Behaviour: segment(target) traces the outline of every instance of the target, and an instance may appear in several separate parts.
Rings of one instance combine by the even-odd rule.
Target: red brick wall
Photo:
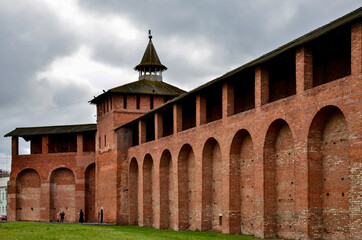
[[[175,207],[174,211],[178,211],[178,219],[176,218],[171,226],[174,229],[184,230],[188,229],[195,230],[197,229],[194,212],[196,206],[195,191],[196,186],[193,180],[195,177],[195,157],[191,146],[187,144],[181,147],[180,153],[178,157],[177,167],[178,171],[175,180],[178,179],[177,185],[178,187],[178,194],[174,192],[174,196],[178,196],[178,202]]]
[[[97,109],[103,112],[98,111],[97,120],[96,149],[96,198],[96,214],[98,214],[102,207],[104,212],[104,222],[117,223],[117,188],[118,176],[121,166],[118,165],[117,158],[117,140],[114,132],[114,128],[126,123],[142,115],[150,110],[151,104],[150,105],[151,95],[139,95],[139,108],[137,108],[137,95],[112,95],[112,96],[104,99],[97,103]],[[164,103],[164,96],[152,96],[153,100],[153,107],[156,108]],[[123,101],[126,97],[126,109]],[[131,216],[132,222],[135,221]]]
[[[50,221],[56,221],[56,216],[59,212],[63,211],[65,214],[64,222],[73,222],[77,221],[77,210],[75,207],[75,181],[74,176],[71,170],[64,168],[60,168],[53,171],[51,176],[50,183]]]
[[[254,205],[254,184],[255,180],[254,167],[254,158],[253,143],[250,134],[247,133],[244,137],[240,146],[239,145],[240,151],[240,173],[239,178],[241,189],[236,189],[235,193],[240,191],[241,199],[241,232],[244,234],[252,234],[254,227],[254,216],[255,212]]]
[[[121,161],[137,161],[142,182],[139,186],[139,193],[143,192],[143,196],[139,196],[139,214],[144,214],[151,204],[144,200],[148,196],[152,196],[153,217],[147,219],[147,224],[158,228],[162,226],[161,214],[170,207],[162,203],[162,170],[161,157],[165,150],[170,151],[172,167],[169,171],[176,174],[170,201],[177,201],[178,205],[171,206],[171,216],[173,211],[177,212],[178,217],[170,217],[169,227],[176,230],[220,230],[225,233],[246,233],[261,237],[278,237],[300,239],[336,238],[343,239],[360,239],[362,234],[359,224],[362,218],[360,211],[361,173],[362,106],[361,64],[361,23],[352,26],[351,51],[351,74],[347,76],[313,87],[312,51],[303,46],[295,51],[296,67],[296,94],[269,103],[268,70],[260,67],[255,68],[255,108],[235,114],[229,113],[226,109],[234,99],[227,94],[232,94],[231,85],[223,88],[223,118],[206,124],[206,99],[199,95],[196,96],[196,127],[182,131],[176,131],[170,136],[157,138],[150,142],[141,141],[139,146],[128,148],[126,156]],[[174,111],[174,124],[179,125],[181,111]],[[145,138],[146,126],[139,124],[143,127],[139,133],[140,139]],[[145,157],[152,160],[152,175],[148,161],[144,164]],[[127,195],[121,195],[120,202],[127,201]],[[222,216],[222,225],[218,226],[220,212]],[[138,225],[144,225],[141,219]],[[150,186],[150,182],[157,183]]]
[[[131,225],[135,225],[139,222],[138,215],[138,177],[139,179],[138,170],[139,172],[138,167],[137,161],[136,159],[132,159],[129,169],[130,169],[129,178],[129,190],[128,188],[129,194],[129,200],[128,204],[129,208],[129,224]]]
[[[78,152],[68,153],[47,153],[47,136],[43,136],[42,149],[42,154],[17,155],[18,143],[16,136],[13,139],[13,146],[12,167],[8,189],[8,221],[24,220],[29,221],[54,221],[56,218],[56,214],[62,207],[66,214],[65,221],[78,221],[78,217],[77,212],[81,209],[85,209],[85,176],[86,168],[91,164],[95,162],[95,156],[94,152],[82,152],[83,144],[81,134],[77,139]]]
[[[102,152],[101,154],[97,153],[96,164],[96,210],[97,216],[103,207],[104,218],[104,222],[109,223],[116,223],[117,205],[117,180],[117,157],[116,152],[112,151]]]
[[[310,161],[309,164],[309,183],[310,187],[309,191],[311,210],[311,220],[310,231],[317,237],[328,239],[347,239],[350,233],[349,224],[349,209],[350,205],[349,200],[350,183],[348,154],[348,131],[346,121],[342,112],[336,108],[332,107],[327,107],[318,112],[316,116],[313,120],[309,134],[308,151]]]
[[[143,162],[143,173],[142,178],[143,176],[142,187],[143,185],[142,198],[143,213],[142,217],[141,226],[147,227],[152,226],[153,226],[154,221],[153,220],[153,208],[155,200],[153,194],[154,181],[153,180],[154,170],[154,166],[152,157],[150,155],[146,155]]]
[[[264,215],[267,234],[273,236],[279,236],[285,238],[294,238],[295,204],[295,173],[293,136],[288,125],[285,121],[279,119],[272,123],[268,130],[265,142],[264,151],[264,158],[265,194],[265,210]]]
[[[95,207],[95,190],[96,186],[95,177],[95,163],[94,163],[87,167],[85,175],[85,207],[84,211],[85,219],[86,222],[96,222],[98,221]]]
[[[346,110],[349,120],[358,116],[358,112],[348,110],[354,108],[354,103],[346,104],[341,100],[329,99],[322,100],[328,92],[341,92],[343,86],[347,87],[353,81],[351,77],[329,83],[321,89],[311,89],[308,94],[317,106],[312,105],[304,110],[298,109],[298,100],[294,97],[288,101],[276,101],[271,109],[267,104],[262,112],[257,112],[253,110],[229,117],[227,120],[218,121],[137,146],[129,149],[128,156],[137,159],[143,159],[143,155],[150,153],[154,162],[154,166],[158,166],[162,153],[166,148],[171,151],[172,160],[179,159],[178,169],[177,173],[178,185],[178,191],[174,190],[173,195],[178,197],[178,208],[179,218],[170,227],[174,229],[200,229],[200,206],[201,194],[204,190],[200,189],[200,185],[205,179],[201,177],[200,165],[205,138],[212,137],[218,140],[224,159],[228,159],[228,144],[240,129],[247,129],[251,136],[245,136],[240,140],[238,145],[241,164],[238,170],[230,171],[230,174],[235,174],[239,171],[240,180],[239,207],[237,202],[223,209],[223,231],[228,232],[229,227],[235,232],[242,232],[260,236],[277,235],[297,238],[296,232],[305,229],[306,224],[311,224],[314,218],[308,218],[308,203],[304,204],[302,199],[309,199],[305,179],[309,178],[303,172],[308,160],[307,156],[303,157],[303,152],[307,150],[306,141],[310,123],[318,110],[332,103]],[[271,188],[274,193],[273,201],[275,206],[273,211],[268,205],[268,201],[264,207],[261,200],[264,196],[263,163],[262,158],[269,159],[268,153],[264,155],[264,136],[268,136],[267,130],[274,120],[282,117],[287,120],[275,132],[271,147],[271,154],[278,155],[274,160],[274,175],[276,179]],[[196,170],[192,170],[185,159],[189,158],[187,151],[181,148],[185,143],[189,143],[195,152]],[[266,224],[265,214],[272,210],[275,215],[276,220],[273,227]],[[227,220],[228,213],[234,214],[240,223],[239,230],[233,230],[234,219]],[[237,187],[230,186],[230,201],[224,193],[225,201],[233,202]],[[195,200],[189,200],[193,191],[189,189],[196,185]],[[312,233],[305,230],[297,234],[305,236]],[[195,172],[196,176],[193,179],[189,177],[190,172]],[[229,187],[229,183],[223,183],[224,189]],[[260,125],[255,124],[256,119],[260,119]],[[228,177],[229,175],[225,171],[222,175]],[[352,190],[345,190],[345,196]],[[145,193],[143,197],[150,196],[150,193]],[[230,184],[234,183],[238,180],[230,180]],[[191,194],[186,194],[186,185],[188,190]],[[303,111],[299,114],[295,114],[296,111]],[[137,165],[143,166],[140,160]],[[286,106],[291,111],[285,111]],[[270,227],[275,230],[269,232]],[[196,222],[193,222],[193,214]],[[360,130],[355,130],[355,134]],[[266,175],[270,174],[267,170]]]
[[[219,222],[219,214],[222,214],[222,204],[223,200],[222,195],[222,178],[223,168],[221,156],[220,146],[215,139],[211,138],[212,139],[208,139],[203,150],[202,169],[202,222],[201,229],[204,231],[213,230],[217,231],[221,231],[221,225]]]
[[[161,157],[160,164],[160,170],[159,174],[160,178],[159,186],[160,190],[160,209],[159,207],[160,215],[159,213],[160,219],[160,223],[159,228],[164,229],[165,229],[169,228],[171,211],[170,206],[173,203],[170,201],[172,198],[172,191],[173,187],[172,184],[174,181],[172,173],[172,169],[171,155],[169,151],[165,150],[162,155]]]
[[[41,206],[39,201],[40,197],[41,186],[40,182],[40,178],[38,173],[32,169],[24,169],[18,176],[16,182],[16,191],[17,195],[16,204],[16,218],[21,221],[39,221],[40,215],[40,208]]]

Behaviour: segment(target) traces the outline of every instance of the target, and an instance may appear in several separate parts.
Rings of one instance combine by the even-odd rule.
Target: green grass
[[[220,233],[204,232],[194,232],[188,231],[180,232],[176,232],[168,230],[156,230],[152,228],[129,226],[92,225],[70,224],[41,223],[25,222],[10,222],[8,223],[0,223],[0,239],[5,239],[9,240],[18,239],[34,240],[45,239],[102,239],[132,240],[134,239],[141,240],[155,239],[160,240],[164,239],[191,240],[223,239],[228,240],[252,240],[258,238],[242,235],[224,235]]]

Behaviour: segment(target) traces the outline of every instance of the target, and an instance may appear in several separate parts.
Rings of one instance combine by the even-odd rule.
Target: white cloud
[[[53,82],[57,81],[60,85],[65,82],[70,82],[87,85],[93,89],[92,94],[98,93],[103,89],[107,89],[115,87],[137,79],[137,75],[131,67],[122,65],[112,66],[101,59],[95,60],[95,49],[109,45],[112,48],[128,50],[126,46],[134,46],[141,34],[139,30],[127,18],[113,14],[105,14],[103,15],[85,11],[78,7],[78,0],[64,0],[60,1],[46,0],[39,0],[48,7],[51,12],[55,15],[63,26],[74,33],[78,37],[81,44],[76,52],[71,55],[57,58],[44,69],[37,74],[37,79],[47,80]],[[99,55],[103,53],[96,53]]]
[[[104,36],[112,38],[112,40],[117,40],[121,42],[129,42],[139,38],[140,33],[136,27],[127,18],[113,14],[106,14],[102,15],[84,11],[79,6],[77,0],[64,0],[60,1],[48,0],[42,0],[49,8],[53,13],[53,14],[59,18],[67,28],[72,29],[84,38],[82,40],[91,42],[95,39],[103,38]]]
[[[135,79],[137,74],[127,69],[113,67],[100,62],[95,61],[92,57],[92,50],[85,46],[81,46],[76,52],[69,56],[58,58],[51,63],[42,71],[37,73],[37,80],[40,81],[45,79],[49,82],[61,85],[64,84],[74,84],[86,86],[91,89],[93,94],[107,88],[111,88],[126,83],[125,80]],[[122,79],[126,79],[122,82]]]
[[[165,45],[164,49],[168,49],[167,54],[176,58],[187,60],[186,64],[192,65],[196,64],[200,65],[201,63],[204,64],[210,61],[210,59],[212,56],[212,47],[210,43],[206,39],[201,37],[197,38],[189,39],[178,36],[178,37],[175,36],[170,39],[166,39],[168,40],[161,43]]]

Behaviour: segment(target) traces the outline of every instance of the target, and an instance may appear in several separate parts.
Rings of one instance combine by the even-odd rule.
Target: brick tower
[[[154,46],[151,34],[149,34],[149,41],[141,62],[134,69],[139,72],[139,80],[106,91],[89,102],[96,105],[97,109],[96,159],[96,212],[100,212],[103,207],[104,219],[105,222],[116,223],[117,175],[117,140],[113,129],[141,116],[145,113],[160,106],[166,102],[185,92],[178,88],[162,81],[162,72],[168,69],[161,63]]]

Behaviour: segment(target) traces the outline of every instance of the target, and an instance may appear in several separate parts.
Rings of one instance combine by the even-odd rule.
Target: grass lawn
[[[108,239],[126,240],[155,239],[160,240],[165,239],[175,239],[180,240],[184,239],[191,240],[221,239],[240,240],[247,240],[258,239],[250,236],[240,235],[224,235],[219,233],[203,232],[176,232],[168,230],[156,230],[152,228],[145,228],[133,226],[121,226],[99,225],[64,224],[50,223],[17,222],[10,222],[8,223],[0,223],[0,239],[5,239],[9,240],[18,239],[34,240],[45,239]]]

